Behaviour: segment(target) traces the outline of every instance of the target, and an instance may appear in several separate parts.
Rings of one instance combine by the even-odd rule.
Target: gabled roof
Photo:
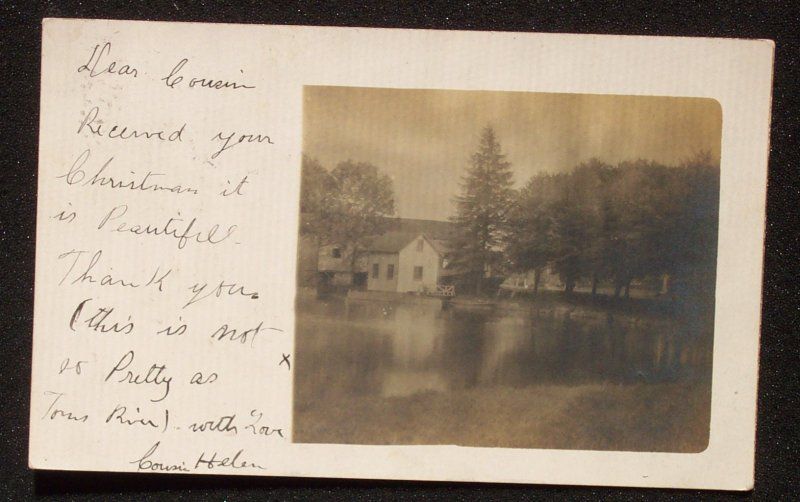
[[[446,240],[452,232],[453,224],[447,221],[425,220],[401,218],[391,218],[389,222],[389,230],[384,233],[373,238],[371,244],[367,246],[368,250],[374,252],[395,253],[400,251],[420,236],[425,238],[438,254],[444,255],[448,248]]]
[[[392,253],[398,252],[407,246],[411,242],[421,234],[398,231],[389,231],[375,238],[367,247],[369,251]]]
[[[424,234],[419,233],[401,232],[396,231],[394,232],[388,232],[374,239],[371,244],[367,246],[368,251],[372,252],[397,253],[419,238],[425,239],[438,255],[444,256],[445,252],[445,242],[434,240]]]
[[[448,221],[431,220],[400,218],[389,218],[389,231],[395,231],[418,235],[423,233],[430,240],[444,240],[448,239],[453,231],[454,225]]]

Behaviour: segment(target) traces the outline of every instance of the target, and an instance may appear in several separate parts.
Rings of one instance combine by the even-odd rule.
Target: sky
[[[460,191],[459,183],[479,142],[481,130],[489,124],[493,127],[514,173],[515,185],[520,186],[537,173],[569,172],[580,163],[595,157],[610,164],[642,158],[673,166],[700,151],[710,151],[715,160],[720,158],[721,109],[715,100],[699,98],[440,90],[391,89],[309,86],[304,91],[303,151],[329,169],[346,160],[372,163],[393,179],[396,212],[399,217],[446,220],[454,213],[453,199]]]

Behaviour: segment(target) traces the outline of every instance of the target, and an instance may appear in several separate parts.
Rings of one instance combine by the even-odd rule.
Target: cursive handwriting
[[[185,462],[175,463],[166,463],[152,459],[160,445],[160,441],[155,443],[147,450],[143,456],[128,463],[137,465],[137,471],[170,472],[189,472],[192,470],[186,467]]]
[[[151,131],[140,130],[123,125],[115,124],[109,128],[105,121],[99,118],[99,106],[94,106],[86,114],[78,127],[77,134],[81,134],[85,130],[93,135],[110,139],[118,139],[123,140],[144,138],[147,139],[155,139],[168,142],[182,142],[182,135],[186,127],[186,123],[168,133],[162,129]]]
[[[181,336],[187,331],[188,327],[186,323],[182,323],[176,326],[174,325],[170,325],[163,329],[156,332],[156,334],[160,335],[169,336]],[[183,320],[179,316],[179,321]]]
[[[107,424],[113,421],[116,423],[127,426],[142,426],[157,429],[161,429],[162,433],[166,432],[169,422],[169,410],[165,408],[164,413],[163,421],[160,426],[157,419],[146,418],[140,415],[140,408],[136,407],[134,412],[138,415],[134,417],[129,415],[128,406],[117,405],[107,417],[105,421]]]
[[[61,409],[56,407],[57,403],[65,394],[51,391],[47,391],[43,394],[51,396],[55,396],[47,410],[41,418],[43,420],[47,418],[54,420],[57,418],[62,418],[69,421],[82,422],[86,422],[88,419],[88,415],[77,415],[72,412]]]
[[[92,40],[68,66],[69,79],[79,81],[73,87],[59,87],[76,99],[61,125],[60,135],[78,146],[56,159],[43,183],[64,193],[46,210],[47,224],[71,242],[47,258],[48,275],[58,280],[57,292],[68,295],[58,313],[70,345],[83,345],[83,353],[72,347],[48,362],[46,368],[63,384],[84,385],[81,397],[89,415],[81,412],[77,391],[47,392],[34,410],[43,425],[87,421],[114,437],[133,434],[146,439],[122,457],[129,470],[156,472],[188,472],[264,470],[268,463],[253,451],[225,444],[226,436],[242,436],[241,440],[280,441],[288,435],[252,406],[215,409],[214,402],[226,407],[237,378],[225,371],[237,367],[235,362],[219,360],[213,351],[260,349],[279,328],[268,327],[269,318],[238,317],[223,307],[243,299],[259,300],[260,295],[244,277],[203,268],[201,275],[191,275],[194,267],[185,268],[175,254],[189,246],[180,256],[225,266],[247,242],[249,227],[236,218],[248,206],[244,201],[254,195],[259,176],[258,166],[248,162],[246,172],[193,170],[189,164],[210,163],[235,148],[238,153],[225,156],[232,161],[252,153],[267,153],[282,137],[266,123],[197,122],[190,113],[206,114],[209,106],[188,110],[200,102],[185,103],[183,108],[157,94],[233,99],[256,98],[259,91],[237,94],[263,85],[237,66],[226,69],[205,66],[198,56],[175,53],[153,71],[117,41]],[[262,379],[261,370],[275,371],[276,350],[262,355],[256,379]],[[181,448],[188,437],[193,448],[174,451],[169,446],[170,433],[179,435]],[[96,353],[80,337],[103,336],[101,351]],[[154,106],[175,111],[173,115],[147,113]],[[203,306],[190,312],[181,310],[199,303]],[[232,281],[232,277],[243,279],[248,285]]]
[[[103,254],[103,250],[98,250],[89,259],[85,267],[81,268],[79,273],[68,283],[72,285],[87,282],[91,284],[96,284],[100,286],[117,286],[127,288],[135,288],[151,286],[155,288],[160,292],[163,292],[164,280],[171,274],[172,268],[163,273],[158,265],[147,281],[134,281],[112,276],[110,272],[105,274],[93,272]],[[60,286],[69,278],[84,254],[89,253],[84,250],[71,250],[58,256],[58,260],[65,259],[71,259],[71,264],[59,283]]]
[[[81,375],[82,369],[82,364],[90,362],[86,360],[78,360],[73,363],[69,358],[65,358],[62,362],[59,368],[59,374],[62,374],[66,371],[73,372],[77,375]]]
[[[255,85],[249,85],[232,81],[209,78],[192,77],[188,82],[188,88],[202,88],[218,90],[225,89],[254,89]],[[169,74],[161,79],[168,88],[175,88],[184,82],[184,77],[181,73],[190,60],[183,58],[173,67]]]
[[[216,381],[219,376],[216,372],[212,372],[206,375],[199,371],[194,373],[190,380],[189,384],[199,385],[203,385],[210,384]]]
[[[221,325],[211,336],[212,339],[219,341],[227,340],[231,342],[237,342],[243,345],[249,343],[250,347],[253,347],[256,338],[263,328],[263,321],[253,328],[242,330],[243,329],[232,328],[227,324]],[[277,328],[269,327],[265,329],[276,331],[283,331]]]
[[[263,417],[263,413],[256,409],[252,409],[249,415],[255,419],[252,423],[245,426],[245,430],[249,430],[254,435],[270,436],[274,434],[284,439],[283,428],[274,428],[263,425],[258,425]]]
[[[215,468],[226,467],[234,469],[257,469],[262,470],[266,468],[254,462],[243,459],[245,454],[244,449],[238,450],[234,455],[222,456],[216,451],[209,453],[203,451],[198,457],[193,467],[189,469],[184,461],[178,462],[167,462],[156,460],[156,454],[161,444],[160,441],[150,446],[142,456],[128,463],[136,465],[137,471],[166,472],[191,472],[191,470],[196,470],[202,467],[209,470]]]
[[[116,383],[126,383],[136,385],[155,385],[157,388],[164,385],[163,394],[159,399],[150,399],[151,402],[159,402],[164,400],[169,394],[172,377],[165,375],[167,374],[166,365],[153,364],[148,368],[144,374],[128,370],[135,358],[135,352],[131,350],[124,354],[107,375],[104,381],[108,382],[113,377],[117,378]]]
[[[238,196],[244,195],[242,192],[244,185],[248,183],[248,176],[244,176],[234,188],[227,187],[220,192],[219,195],[226,197],[233,195],[240,195]],[[228,180],[226,185],[230,185],[230,181]]]
[[[210,140],[223,142],[219,149],[211,155],[211,159],[215,159],[224,152],[238,145],[254,143],[261,143],[265,141],[269,144],[274,144],[269,136],[260,134],[240,134],[234,142],[237,133],[235,131],[225,135],[221,132],[219,132]]]
[[[204,243],[212,245],[218,244],[229,238],[237,229],[238,225],[231,225],[219,236],[220,224],[214,224],[206,230],[192,231],[198,219],[194,217],[187,222],[183,217],[170,217],[164,224],[131,224],[127,222],[121,222],[110,230],[114,232],[129,233],[136,235],[163,236],[175,238],[179,249],[183,249],[189,242]],[[109,223],[120,219],[128,212],[128,205],[123,204],[112,208],[100,221],[97,227],[99,231]]]
[[[223,280],[214,288],[207,290],[208,283],[201,284],[196,283],[188,289],[194,294],[183,307],[184,308],[207,298],[214,296],[219,299],[222,295],[231,296],[243,296],[252,299],[259,299],[259,294],[255,291],[246,291],[244,287],[234,282],[227,283]]]
[[[283,429],[260,424],[263,417],[263,413],[257,409],[251,409],[250,416],[252,421],[242,427],[238,422],[237,416],[235,413],[224,415],[207,420],[201,420],[193,423],[187,428],[192,432],[198,433],[207,432],[223,433],[229,435],[236,435],[242,430],[246,431],[255,436],[273,436],[285,438]]]
[[[70,223],[75,220],[77,216],[76,212],[69,209],[67,210],[63,210],[50,217],[50,218],[62,222]],[[71,207],[71,202],[67,204]]]
[[[236,416],[235,414],[231,415],[226,415],[210,420],[196,422],[191,424],[188,428],[191,432],[216,432],[238,434],[238,427],[234,423]]]
[[[111,317],[115,309],[114,307],[101,307],[96,310],[92,316],[87,319],[83,320],[81,318],[84,308],[91,299],[91,297],[80,302],[74,311],[69,322],[69,328],[73,331],[77,331],[79,321],[95,332],[102,333],[116,333],[129,334],[133,332],[135,324],[131,321],[131,316],[128,316],[127,322],[118,321],[110,322],[114,319]]]
[[[266,468],[251,461],[247,461],[241,458],[244,454],[244,450],[240,448],[231,458],[230,456],[218,458],[218,453],[215,451],[211,453],[209,457],[205,451],[201,453],[195,464],[195,470],[204,465],[209,470],[220,467],[229,467],[234,469],[253,468],[262,470]]]
[[[148,170],[144,175],[138,175],[133,171],[129,172],[138,179],[124,179],[120,177],[108,176],[104,174],[106,170],[115,158],[111,156],[88,179],[84,166],[90,157],[90,150],[86,149],[80,153],[67,172],[55,178],[62,179],[69,185],[106,187],[113,189],[123,189],[146,192],[168,192],[176,194],[188,193],[194,195],[198,195],[198,189],[189,186],[175,185],[162,185],[154,180],[158,177],[166,175]]]
[[[111,43],[107,42],[101,47],[99,44],[95,46],[89,59],[86,63],[78,67],[77,73],[88,72],[90,79],[105,74],[115,74],[121,76],[130,76],[134,78],[138,77],[138,70],[127,64],[117,66],[118,62],[113,61],[98,68],[103,58],[111,53]]]

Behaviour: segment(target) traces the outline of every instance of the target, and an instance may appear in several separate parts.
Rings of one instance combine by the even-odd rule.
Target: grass
[[[465,446],[636,451],[698,452],[705,449],[708,437],[710,398],[707,382],[620,385],[616,384],[591,384],[575,386],[541,385],[518,388],[484,388],[451,392],[444,394],[429,392],[408,397],[384,398],[373,396],[350,396],[327,392],[321,400],[303,401],[304,392],[300,388],[295,404],[294,441],[304,443],[385,444],[456,444]]]

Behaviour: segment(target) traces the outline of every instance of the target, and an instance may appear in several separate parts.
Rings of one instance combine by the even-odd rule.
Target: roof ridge
[[[393,253],[401,251],[420,236],[424,238],[428,243],[437,253],[442,254],[435,244],[436,239],[427,233],[420,230],[390,230],[376,237],[367,247],[367,251],[382,252],[389,252]]]

